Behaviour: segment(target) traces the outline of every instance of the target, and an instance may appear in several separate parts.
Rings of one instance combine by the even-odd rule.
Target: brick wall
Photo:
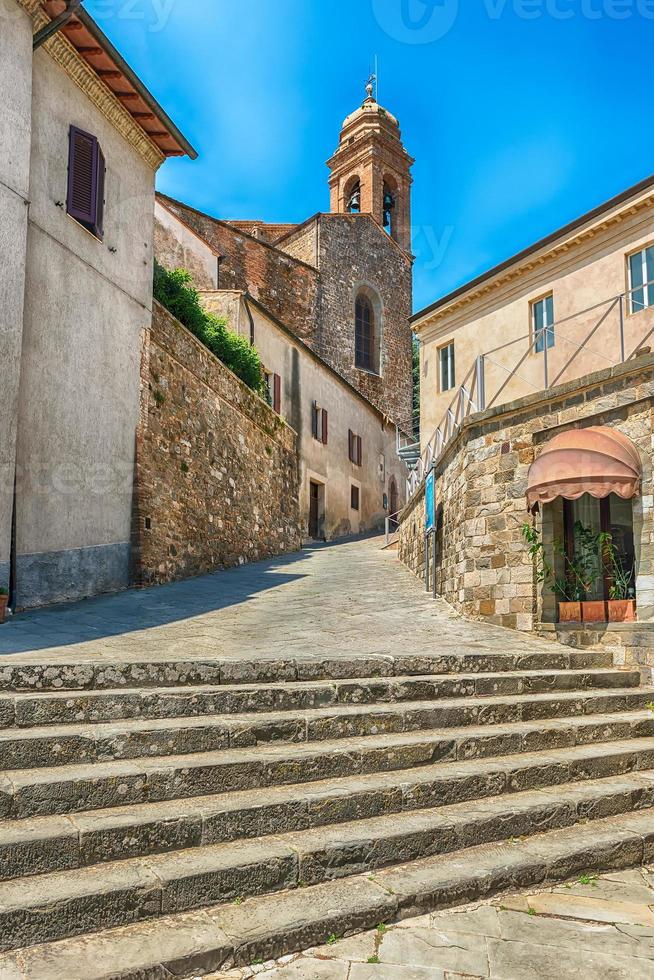
[[[166,206],[205,239],[222,257],[219,275],[219,288],[248,291],[273,314],[309,345],[316,346],[318,307],[318,271],[263,241],[256,240],[227,223],[213,219],[168,198],[162,198]]]
[[[133,580],[136,585],[158,584],[297,550],[300,546],[299,481],[295,433],[163,308],[155,304],[152,327],[143,340],[141,416],[137,439],[133,518]]]
[[[633,522],[636,541],[638,618],[644,622],[654,622],[654,487],[651,470],[654,441],[654,356],[647,356],[469,418],[437,464],[436,500],[443,506],[444,527],[439,572],[439,592],[460,611],[473,618],[483,618],[502,626],[528,631],[541,621],[553,621],[556,611],[551,593],[536,581],[535,570],[521,533],[521,525],[529,519],[526,507],[526,490],[529,467],[547,441],[566,429],[602,425],[614,427],[628,436],[640,451],[643,470],[641,496],[633,501]],[[418,539],[424,527],[424,498],[419,494],[405,508],[400,529],[399,556],[416,574],[422,574],[424,559]],[[561,529],[555,504],[548,505],[537,519],[546,546]]]

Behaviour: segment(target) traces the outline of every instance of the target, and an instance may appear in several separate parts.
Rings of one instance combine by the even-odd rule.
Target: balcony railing
[[[398,434],[398,450],[410,467],[410,476],[407,483],[407,497],[413,494],[432,465],[436,462],[468,416],[522,396],[526,387],[534,391],[545,391],[567,380],[575,379],[591,371],[625,362],[634,356],[654,333],[652,321],[626,318],[627,305],[632,306],[632,296],[638,293],[650,297],[654,280],[567,316],[540,330],[511,340],[479,355],[458,387],[440,422],[422,449],[414,442]],[[520,344],[527,345],[511,367],[497,356]],[[569,335],[581,318],[585,332],[582,342]],[[579,371],[578,360],[583,351],[594,365]],[[555,346],[548,347],[547,336],[552,331]],[[650,309],[654,316],[654,306],[643,306],[640,312]],[[543,350],[536,352],[536,348],[543,341]]]

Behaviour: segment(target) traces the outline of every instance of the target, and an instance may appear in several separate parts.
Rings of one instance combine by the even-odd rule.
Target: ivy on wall
[[[155,262],[153,288],[154,298],[159,302],[188,329],[221,361],[250,388],[258,394],[265,395],[262,367],[258,352],[247,339],[229,330],[226,319],[206,311],[201,305],[198,293],[193,286],[191,273],[183,269],[168,270]]]

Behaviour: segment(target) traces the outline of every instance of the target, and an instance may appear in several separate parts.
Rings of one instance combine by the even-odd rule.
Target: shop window
[[[618,563],[630,583],[630,598],[635,598],[635,552],[632,501],[624,499],[614,494],[600,500],[586,493],[576,501],[564,500],[565,553],[570,561],[582,559],[585,568],[588,587],[585,591],[585,600],[606,600],[611,598],[611,590],[614,583],[611,567],[604,562],[596,543],[600,534],[610,534]]]

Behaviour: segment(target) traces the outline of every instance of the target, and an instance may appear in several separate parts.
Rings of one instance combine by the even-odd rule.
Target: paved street
[[[578,880],[543,891],[518,893],[481,904],[415,918],[344,940],[333,939],[324,946],[272,963],[210,975],[203,980],[338,980],[542,980],[568,980],[593,977],[597,980],[650,980],[654,973],[654,868],[599,876],[581,876]]]
[[[481,623],[469,623],[454,615],[448,606],[427,596],[413,575],[400,564],[394,551],[382,551],[383,538],[368,538],[307,548],[289,556],[152,589],[95,598],[74,604],[23,613],[0,628],[0,654],[19,654],[19,660],[32,663],[55,659],[71,663],[104,658],[129,660],[140,654],[152,660],[184,657],[258,659],[269,657],[375,655],[403,652],[434,652],[436,642],[441,653],[460,651],[463,643],[468,651],[551,650],[551,644]]]

